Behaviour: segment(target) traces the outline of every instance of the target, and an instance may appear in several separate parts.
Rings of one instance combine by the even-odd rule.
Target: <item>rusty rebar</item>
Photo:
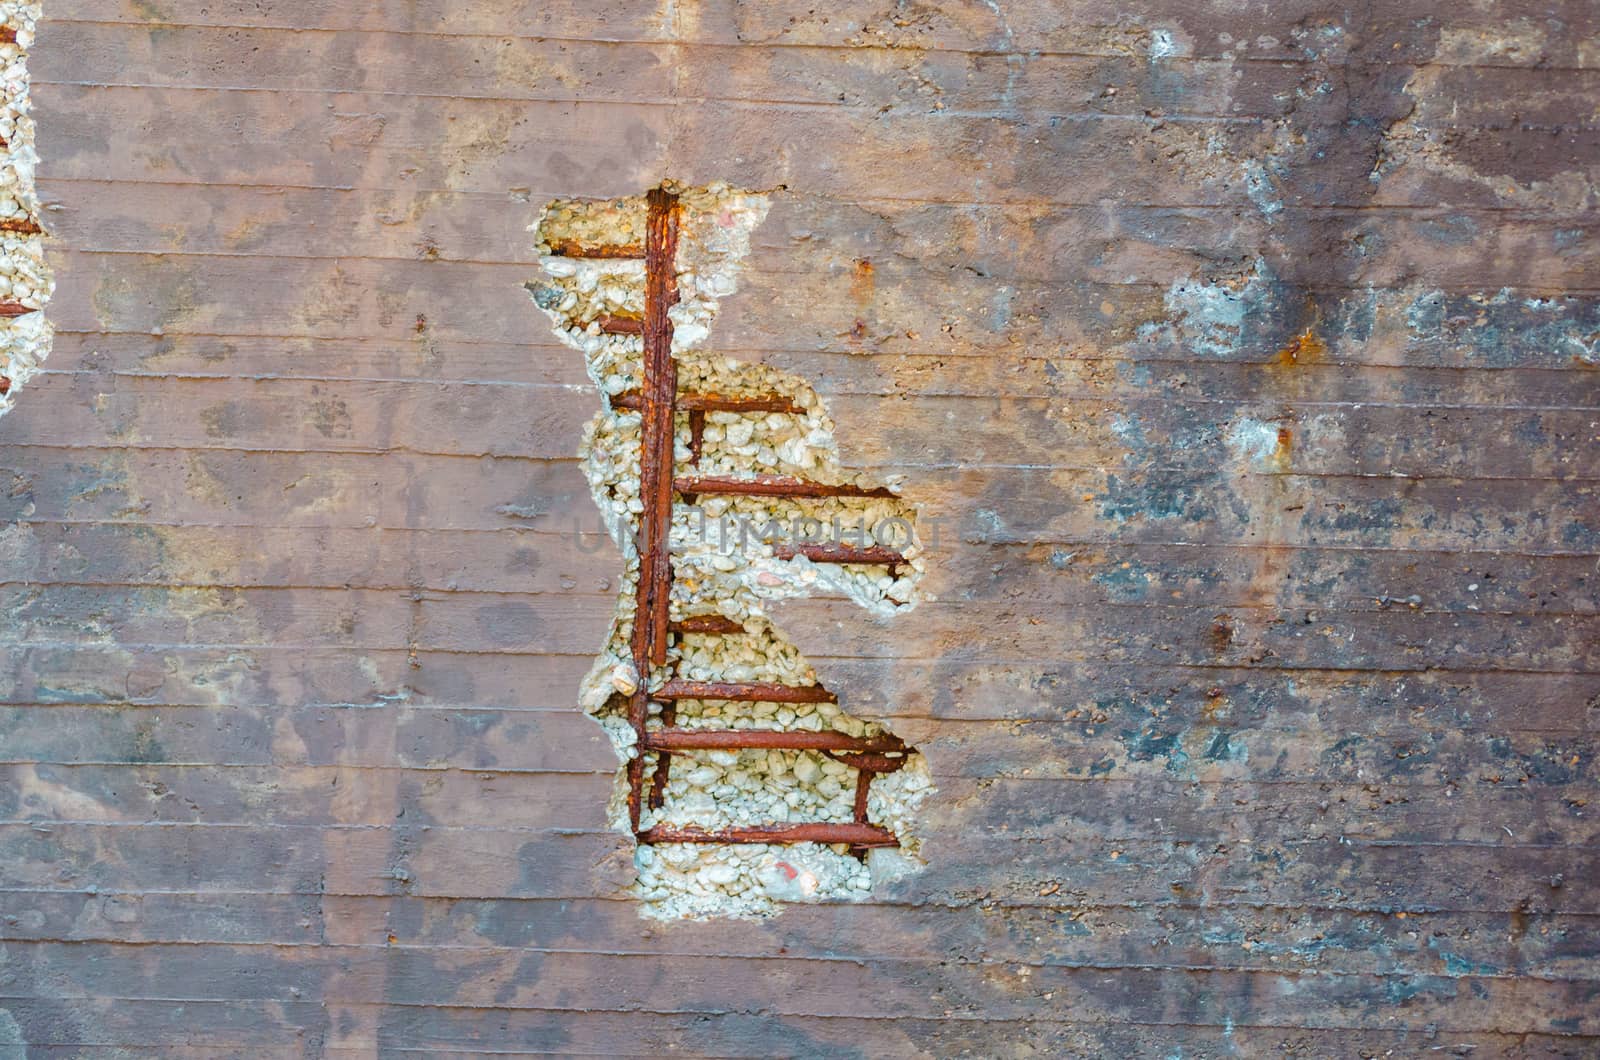
[[[687,634],[734,635],[746,632],[744,624],[720,615],[699,615],[690,617],[671,623],[670,628],[674,633]]]
[[[791,400],[780,395],[744,396],[731,396],[697,393],[683,393],[678,395],[676,406],[682,410],[750,413],[761,412],[772,412],[800,414],[805,411]],[[629,390],[611,397],[610,402],[613,408],[638,409],[642,404],[642,396],[638,390]]]
[[[706,421],[706,412],[702,409],[690,409],[688,413],[690,432],[690,443],[691,463],[698,465],[703,452]]]
[[[906,765],[908,758],[904,756],[912,751],[903,745],[895,750],[902,753],[897,757],[877,753],[845,751],[823,751],[827,756],[859,771],[874,773],[891,773],[897,771]]]
[[[874,773],[867,771],[858,771],[856,787],[853,800],[853,820],[858,824],[869,825],[868,814],[870,786]],[[850,853],[856,857],[864,860],[868,849],[860,844],[851,844]]]
[[[645,844],[668,843],[782,844],[810,842],[826,844],[846,844],[852,847],[866,848],[897,847],[899,843],[895,835],[881,826],[854,822],[844,823],[811,822],[807,823],[767,825],[708,830],[694,826],[658,825],[637,834],[638,841]]]
[[[639,827],[642,813],[641,802],[644,780],[645,758],[641,747],[627,765],[628,790],[627,807],[631,828],[637,831]],[[641,698],[637,693],[630,701],[629,710],[629,720],[631,725],[636,712],[633,704]],[[648,711],[648,702],[646,701],[644,710]]]
[[[613,314],[601,314],[594,319],[601,332],[606,334],[627,335],[642,335],[644,331],[644,321],[639,318]]]
[[[659,666],[666,660],[671,572],[668,548],[672,516],[677,366],[671,350],[674,331],[669,311],[679,300],[676,271],[679,218],[678,196],[658,187],[647,194],[648,213],[646,249],[644,344],[644,450],[641,454],[641,473],[649,479],[648,489],[641,482],[641,496],[653,525],[646,545],[652,555],[653,590],[650,599],[650,663]]]
[[[660,809],[664,803],[665,790],[669,780],[671,755],[664,749],[658,749],[656,764],[648,800],[648,805],[653,809]],[[676,705],[669,702],[662,705],[661,719],[664,726],[673,726],[676,719]],[[641,757],[644,748],[640,747]]]
[[[695,475],[677,478],[673,486],[680,493],[756,496],[804,497],[811,498],[834,497],[892,498],[897,495],[886,487],[870,487],[838,483],[825,483],[807,479],[774,475],[736,476],[706,476]]]
[[[637,259],[646,256],[644,247],[639,243],[617,244],[587,244],[575,239],[546,239],[551,255],[575,258],[600,259]]]
[[[663,701],[673,701],[689,699],[749,702],[802,703],[836,703],[835,695],[820,685],[790,685],[756,682],[717,682],[674,680],[667,681],[659,690],[650,693],[652,698]]]
[[[15,234],[32,235],[43,234],[43,228],[32,218],[16,218],[0,219],[0,232]]]
[[[743,624],[719,615],[699,615],[671,622],[668,614],[672,577],[668,540],[674,492],[797,497],[894,497],[888,488],[825,483],[774,475],[673,477],[675,414],[680,407],[689,413],[692,461],[701,459],[707,411],[803,413],[792,400],[776,394],[752,397],[677,393],[677,369],[671,350],[673,330],[668,311],[678,298],[675,268],[679,214],[678,198],[660,187],[647,193],[647,231],[645,244],[586,245],[571,241],[551,242],[551,252],[572,257],[645,257],[645,318],[604,314],[594,320],[604,333],[641,335],[644,344],[642,388],[612,397],[612,408],[637,409],[641,415],[639,573],[631,649],[640,684],[628,702],[628,719],[637,736],[636,752],[628,767],[628,809],[631,826],[639,843],[842,843],[860,857],[870,848],[899,846],[894,833],[867,821],[866,804],[872,775],[902,767],[908,748],[892,733],[863,738],[837,732],[676,728],[677,701],[688,699],[790,703],[832,703],[837,697],[820,685],[669,680],[654,693],[647,690],[652,669],[665,664],[668,632],[728,635],[745,632]],[[712,829],[664,824],[641,831],[642,802],[657,810],[664,805],[672,752],[711,749],[782,749],[821,752],[858,770],[853,822],[815,822]],[[805,555],[819,562],[899,563],[904,557],[888,549],[810,543],[777,546],[779,556]],[[660,702],[662,729],[648,729],[650,702]],[[655,751],[655,766],[645,795],[646,754]]]
[[[854,796],[853,810],[854,820],[858,823],[868,823],[868,810],[871,779],[876,775],[872,771],[857,771],[857,784]]]
[[[647,732],[645,747],[656,750],[769,749],[867,752],[872,751],[905,751],[905,745],[898,738],[888,735],[873,737],[853,737],[845,733],[830,731],[813,732],[802,730],[669,728]],[[838,760],[845,761],[851,756],[840,755]]]
[[[879,546],[860,547],[828,542],[813,542],[809,543],[785,543],[773,545],[773,553],[776,558],[788,560],[802,555],[816,563],[884,565],[895,566],[905,562],[905,555],[895,550]]]
[[[7,302],[0,302],[0,317],[14,317],[40,311],[33,307],[26,306],[19,303],[6,301]]]
[[[667,634],[667,604],[670,596],[671,572],[668,539],[671,524],[674,412],[678,376],[671,349],[673,326],[667,312],[678,299],[675,268],[678,228],[678,198],[659,187],[648,194],[645,294],[645,318],[642,326],[644,387],[641,414],[641,471],[640,560],[631,653],[640,684],[629,701],[628,720],[638,739],[637,752],[628,764],[628,810],[633,830],[639,828],[644,782],[644,742],[649,714],[648,678],[652,668],[665,662]]]

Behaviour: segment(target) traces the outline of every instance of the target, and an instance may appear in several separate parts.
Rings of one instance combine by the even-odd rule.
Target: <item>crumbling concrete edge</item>
[[[0,2],[0,145],[4,157],[0,161],[0,416],[13,408],[17,393],[41,368],[51,349],[52,328],[43,311],[55,287],[44,253],[44,233],[39,222],[41,211],[35,188],[36,156],[27,57],[41,12],[40,3]]]

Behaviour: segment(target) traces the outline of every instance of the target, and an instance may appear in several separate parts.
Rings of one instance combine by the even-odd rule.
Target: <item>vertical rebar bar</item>
[[[674,434],[677,370],[672,354],[673,325],[667,312],[678,299],[675,267],[678,233],[678,198],[661,187],[647,194],[645,316],[641,330],[643,347],[643,374],[641,428],[641,512],[638,539],[639,571],[631,652],[639,683],[629,703],[629,722],[638,737],[635,756],[629,763],[628,807],[632,829],[639,830],[645,771],[644,746],[649,714],[649,686],[652,668],[665,663],[671,572],[668,550],[673,500]]]

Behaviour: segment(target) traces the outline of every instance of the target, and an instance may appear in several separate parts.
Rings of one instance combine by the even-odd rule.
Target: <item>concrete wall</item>
[[[31,62],[56,283],[56,351],[0,426],[0,1042],[35,1055],[362,1056],[416,1049],[675,1055],[1360,1055],[1589,1056],[1600,1046],[1597,834],[1600,273],[1592,180],[1600,154],[1600,15],[1587,0],[1341,5],[1319,0],[814,4],[50,0]],[[576,684],[605,637],[619,558],[600,532],[573,452],[597,399],[520,286],[535,272],[524,226],[555,196],[636,193],[665,177],[781,190],[711,343],[811,379],[828,399],[848,461],[890,475],[942,529],[925,586],[941,599],[885,624],[844,603],[798,602],[776,616],[855,715],[884,717],[927,755],[940,787],[926,818],[928,870],[863,904],[793,907],[771,922],[646,925],[627,899],[629,841],[603,828],[614,758],[599,728],[575,709]]]

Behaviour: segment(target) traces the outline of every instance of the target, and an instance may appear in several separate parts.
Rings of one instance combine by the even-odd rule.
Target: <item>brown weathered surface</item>
[[[30,60],[57,281],[55,353],[0,431],[0,1054],[355,1056],[406,1050],[669,1055],[1593,1055],[1600,1046],[1600,593],[1600,269],[1593,179],[1600,161],[1600,15],[1589,0],[1433,2],[830,4],[52,0]],[[886,624],[836,601],[797,602],[778,615],[828,687],[926,753],[940,785],[925,827],[930,868],[857,906],[793,907],[772,923],[643,924],[626,899],[628,839],[602,829],[614,762],[603,734],[571,704],[610,619],[617,567],[573,454],[597,398],[526,298],[533,211],[555,196],[629,194],[667,178],[782,190],[710,344],[810,378],[828,400],[849,465],[896,475],[927,516],[936,602]]]

